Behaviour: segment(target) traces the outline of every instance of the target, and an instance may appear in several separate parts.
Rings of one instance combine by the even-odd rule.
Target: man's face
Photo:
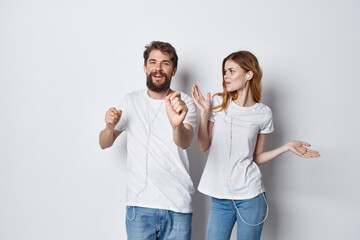
[[[170,87],[171,79],[175,74],[177,69],[173,67],[173,63],[172,63],[168,54],[164,53],[159,50],[152,50],[150,53],[145,65],[144,66],[144,70],[146,74],[147,78],[147,86],[151,91],[158,92],[162,92],[168,90]]]

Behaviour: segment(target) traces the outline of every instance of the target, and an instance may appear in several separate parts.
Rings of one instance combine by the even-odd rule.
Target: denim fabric
[[[128,205],[126,213],[126,222],[127,240],[132,240],[190,240],[191,235],[192,213],[178,213],[173,211],[167,210],[129,206]]]
[[[237,221],[237,240],[259,240],[261,235],[263,224],[262,222],[266,216],[267,210],[267,206],[264,192],[256,197],[244,200],[234,200],[212,198],[212,199],[207,228],[207,240],[229,240],[235,222]],[[240,217],[235,207],[234,202],[235,202],[237,208],[243,220]],[[247,224],[254,225],[258,226],[250,226]],[[248,224],[243,221],[244,219]],[[257,225],[258,223],[262,224]]]

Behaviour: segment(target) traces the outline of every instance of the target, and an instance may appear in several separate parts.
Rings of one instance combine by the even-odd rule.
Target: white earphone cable
[[[161,109],[163,104],[164,104],[164,100],[168,93],[170,89],[168,89],[165,94],[160,105],[156,111],[154,116],[152,120],[150,120],[149,107],[149,101],[145,96],[147,115],[147,119],[149,124],[148,127],[148,134],[146,142],[146,146],[145,165],[145,181],[144,186],[137,194],[136,192],[136,196],[138,196],[147,188],[148,180],[148,162],[149,148],[150,138],[152,130],[152,127],[153,123],[157,117]]]
[[[232,130],[233,122],[232,118],[229,113],[230,123],[230,141],[229,158],[229,162],[227,178],[227,185],[229,193],[230,193],[231,199],[237,212],[237,213],[242,221],[246,224],[254,227],[264,223],[268,216],[269,212],[269,208],[268,203],[264,194],[262,194],[263,197],[266,204],[266,215],[262,221],[256,224],[251,224],[246,221],[245,221],[237,207],[232,193],[230,189],[229,182],[230,171],[231,163],[232,145]]]

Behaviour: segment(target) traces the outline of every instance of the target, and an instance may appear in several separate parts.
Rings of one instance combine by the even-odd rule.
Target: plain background
[[[264,73],[262,102],[271,107],[274,115],[275,131],[267,137],[266,149],[272,149],[295,139],[307,141],[323,155],[317,159],[302,159],[288,152],[262,167],[270,208],[270,214],[263,231],[263,240],[360,239],[358,214],[360,210],[359,176],[359,82],[360,2],[355,0],[251,1],[162,1],[68,0],[58,1],[36,0],[0,0],[0,239],[5,240],[25,240],[125,239],[125,192],[127,179],[126,160],[126,136],[121,136],[111,149],[101,150],[98,144],[98,134],[105,127],[104,116],[107,109],[118,104],[123,94],[146,87],[142,54],[146,44],[153,40],[168,41],[174,45],[179,55],[179,68],[171,86],[190,94],[192,83],[198,84],[204,93],[221,91],[221,61],[232,51],[249,50],[257,56]],[[204,240],[210,199],[197,191],[194,202],[193,239]],[[190,172],[196,188],[208,153],[200,153],[194,139],[188,152],[191,163]]]

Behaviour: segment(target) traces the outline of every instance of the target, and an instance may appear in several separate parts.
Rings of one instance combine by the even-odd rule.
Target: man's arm
[[[173,129],[173,139],[175,144],[181,148],[186,149],[191,143],[193,136],[193,129],[191,125],[183,122],[188,111],[186,104],[181,99],[180,92],[175,92],[168,95],[165,99],[166,111],[171,125]]]
[[[186,149],[191,143],[193,136],[193,129],[191,125],[186,123],[182,123],[180,126],[173,128],[173,139],[176,145],[182,148],[182,149]]]
[[[105,129],[100,132],[99,139],[100,148],[105,149],[112,146],[117,137],[123,132],[121,131],[115,130],[116,125],[117,125],[121,118],[122,111],[117,109],[113,107],[109,109],[106,113],[105,118],[106,125]]]

